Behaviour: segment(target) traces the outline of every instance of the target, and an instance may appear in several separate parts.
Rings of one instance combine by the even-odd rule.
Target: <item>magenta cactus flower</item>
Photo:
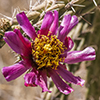
[[[83,85],[85,81],[83,80],[79,77],[75,76],[70,72],[67,70],[65,65],[64,64],[64,63],[71,64],[83,61],[92,60],[94,60],[96,56],[95,54],[95,50],[91,47],[88,47],[82,51],[70,51],[72,48],[74,44],[71,38],[67,36],[67,35],[74,26],[78,23],[78,19],[75,15],[73,16],[69,15],[69,14],[64,16],[64,17],[59,28],[58,27],[58,12],[56,11],[52,12],[50,11],[45,14],[40,30],[36,33],[34,28],[29,21],[24,12],[17,14],[17,20],[20,25],[22,29],[32,40],[33,41],[30,41],[21,34],[20,30],[16,29],[14,31],[10,31],[6,32],[5,33],[4,39],[9,46],[17,53],[20,55],[21,55],[22,61],[19,62],[13,65],[8,67],[4,67],[2,70],[2,72],[6,80],[9,81],[16,79],[18,77],[28,70],[24,77],[25,82],[25,86],[38,86],[38,85],[42,88],[42,92],[48,91],[49,92],[47,85],[47,77],[51,77],[54,83],[61,93],[68,94],[72,92],[73,90],[71,87],[66,84],[66,82],[67,82],[83,86]],[[30,69],[30,73],[29,71]],[[62,79],[63,77],[63,81]]]

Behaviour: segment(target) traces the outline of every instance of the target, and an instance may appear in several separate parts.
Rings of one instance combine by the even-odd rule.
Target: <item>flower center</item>
[[[32,43],[32,55],[34,60],[38,66],[38,68],[36,69],[46,68],[50,67],[54,69],[56,69],[59,64],[60,61],[63,61],[64,57],[62,58],[60,58],[60,56],[64,51],[66,49],[62,42],[57,39],[58,38],[54,35],[50,36],[41,35],[37,35],[39,36],[34,40],[34,43]]]

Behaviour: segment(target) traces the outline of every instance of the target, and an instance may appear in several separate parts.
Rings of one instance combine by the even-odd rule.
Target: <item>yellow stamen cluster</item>
[[[59,62],[63,60],[65,58],[61,58],[59,57],[64,51],[65,47],[61,41],[59,41],[55,35],[49,36],[42,35],[40,36],[39,34],[38,36],[34,41],[34,43],[32,43],[32,54],[33,58],[38,66],[37,70],[38,69],[50,67],[54,69],[56,69],[59,64]]]

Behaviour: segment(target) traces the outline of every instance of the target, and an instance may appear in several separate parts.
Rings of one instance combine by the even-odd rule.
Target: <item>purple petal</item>
[[[37,34],[43,35],[47,35],[49,31],[49,29],[47,28],[43,29],[42,29],[37,32]]]
[[[3,38],[8,45],[17,53],[22,54],[24,46],[22,42],[16,33],[11,31],[7,31],[9,32],[5,32],[5,37]]]
[[[6,32],[5,33],[4,37],[5,35],[4,39],[7,44],[17,53],[22,55],[27,56],[30,54],[31,54],[31,44],[28,40],[23,37],[19,30],[15,29],[17,30],[14,30],[14,32],[10,31]]]
[[[5,67],[2,68],[2,72],[4,76],[7,81],[10,81],[15,79],[24,73],[28,68],[26,67],[25,66],[24,62],[22,61],[18,63],[11,66]]]
[[[61,26],[60,27],[64,26],[62,27],[69,26],[71,20],[71,16],[72,15],[68,14],[66,15],[65,15],[61,23]]]
[[[74,45],[74,43],[70,37],[66,37],[63,43],[67,48],[67,50],[65,51],[67,51],[71,50]]]
[[[67,56],[67,52],[65,52],[61,54],[60,57],[61,58],[66,58]]]
[[[67,55],[67,51],[71,50],[74,44],[74,43],[70,37],[66,37],[64,41],[63,42],[63,43],[67,49],[65,49],[64,53],[60,55],[60,59],[61,58],[65,57],[66,59]]]
[[[31,43],[28,39],[23,36],[22,35],[20,31],[21,30],[16,29],[13,31],[17,34],[24,46],[22,49],[23,49],[23,54],[24,56],[28,56],[31,55],[31,51],[32,53],[31,48]]]
[[[74,26],[78,23],[78,19],[76,15],[75,17],[75,15],[71,17],[71,15],[67,14],[69,15],[65,15],[61,24],[58,37],[62,42],[64,40],[66,36]]]
[[[31,44],[29,40],[23,36],[22,35],[20,31],[21,30],[15,29],[14,30],[14,31],[18,36],[24,45],[28,48]]]
[[[77,16],[73,15],[71,19],[70,26],[69,24],[68,30],[68,34],[72,28],[77,25],[79,21],[78,20]]]
[[[47,85],[47,76],[45,71],[41,71],[38,75],[36,81],[36,85],[38,85],[42,88],[42,92],[47,92],[45,91],[52,92],[48,90]]]
[[[71,19],[71,15],[69,14],[67,15],[65,15],[60,26],[58,37],[62,42],[66,36],[67,35],[68,27],[70,24]]]
[[[32,71],[32,72],[25,74],[24,78],[25,82],[25,86],[37,86],[35,83],[36,77],[36,73]]]
[[[52,35],[56,35],[57,34],[58,26],[58,11],[54,11],[54,19],[52,24],[50,28],[50,31]]]
[[[85,81],[83,80],[79,77],[74,76],[73,74],[65,69],[64,70],[65,65],[61,65],[61,63],[57,68],[57,70],[56,70],[59,74],[59,76],[60,74],[62,78],[66,81],[70,83],[72,83],[83,86]]]
[[[64,62],[70,64],[77,63],[82,61],[95,60],[96,54],[95,56],[95,51],[92,47],[88,47],[82,51],[72,51],[67,53],[67,57],[65,58]]]
[[[32,26],[24,12],[17,14],[17,16],[16,17],[18,22],[23,30],[28,36],[34,40],[35,38],[36,37],[37,37],[34,27]]]
[[[52,79],[56,86],[60,91],[61,92],[67,95],[68,94],[72,92],[74,90],[66,84],[59,76],[56,72],[57,71],[51,70],[48,71],[48,72],[50,75]]]
[[[53,21],[53,17],[54,19],[53,14],[51,11],[47,12],[45,15],[41,26],[41,30],[46,30],[40,33],[43,35],[47,35],[50,27]]]

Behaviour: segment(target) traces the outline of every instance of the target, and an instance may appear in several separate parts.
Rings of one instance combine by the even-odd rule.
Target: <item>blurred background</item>
[[[72,49],[77,50],[83,50],[85,47],[90,46],[94,47],[96,51],[97,56],[95,61],[81,62],[81,63],[69,65],[70,69],[74,74],[74,75],[79,76],[83,79],[87,80],[86,81],[85,85],[82,87],[75,85],[71,85],[73,88],[74,90],[75,91],[67,96],[63,96],[65,95],[57,93],[59,94],[53,92],[51,96],[49,93],[42,93],[40,87],[26,87],[24,86],[24,82],[23,75],[15,80],[11,81],[12,82],[7,82],[3,76],[1,72],[1,69],[5,66],[13,65],[16,60],[15,54],[14,53],[6,43],[0,50],[0,100],[100,100],[100,43],[100,10],[99,6],[100,4],[100,0],[96,0],[97,5],[94,4],[93,0],[86,0],[77,0],[80,1],[79,4],[81,4],[81,2],[82,1],[82,5],[86,5],[85,8],[83,8],[75,7],[76,12],[73,13],[72,9],[68,9],[67,13],[76,14],[79,18],[79,23],[69,34],[73,39],[75,43],[75,47]],[[29,9],[29,4],[30,0],[0,0],[0,13],[10,17],[12,17],[12,16],[14,9],[19,7],[22,11],[23,10]],[[60,8],[59,12],[61,16],[62,12],[66,12],[64,8]],[[60,0],[67,4],[70,1],[64,0]],[[37,0],[33,0],[33,5],[36,1]],[[54,85],[53,89],[56,90],[55,86]],[[0,15],[0,18],[4,17]],[[80,19],[80,16],[82,17],[84,18]],[[58,0],[56,1],[61,1],[59,0]],[[72,1],[76,1],[74,0],[73,0]]]

